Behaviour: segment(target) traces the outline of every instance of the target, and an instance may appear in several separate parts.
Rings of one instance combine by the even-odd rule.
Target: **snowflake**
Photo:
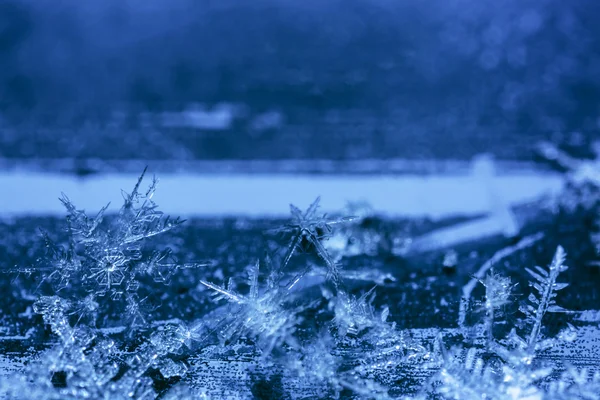
[[[96,262],[94,266],[90,268],[90,274],[86,277],[90,279],[95,279],[100,287],[105,287],[99,291],[102,295],[106,291],[110,291],[113,286],[120,286],[125,278],[126,269],[125,267],[128,260],[120,251],[115,254],[109,254],[98,260],[95,260]]]

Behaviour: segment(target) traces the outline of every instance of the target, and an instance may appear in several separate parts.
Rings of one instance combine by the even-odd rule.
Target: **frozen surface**
[[[587,213],[543,211],[542,191],[504,197],[504,184],[555,183],[548,193],[563,197],[561,176],[501,176],[480,163],[471,176],[372,178],[255,176],[245,187],[238,176],[165,177],[155,197],[156,181],[144,186],[142,180],[114,200],[122,208],[99,209],[104,203],[88,205],[89,213],[81,212],[78,201],[105,199],[112,185],[132,186],[125,176],[80,180],[56,176],[45,181],[47,192],[57,183],[71,190],[60,198],[68,220],[18,213],[0,220],[1,263],[6,304],[2,339],[3,359],[0,391],[8,398],[64,399],[69,398],[262,398],[417,398],[478,399],[485,393],[499,399],[513,399],[515,393],[526,393],[528,398],[580,398],[587,393],[598,393],[598,329],[595,312],[595,269],[584,266],[595,254],[594,244],[584,228]],[[326,190],[334,199],[329,216],[321,210],[319,197],[297,207],[291,205],[289,218],[272,211],[270,217],[234,216],[193,217],[187,225],[162,213],[154,201],[169,204],[167,192],[201,183],[208,185],[220,180],[224,189],[187,197],[200,201],[218,193],[248,200],[243,188],[258,187],[264,196],[271,184],[286,198],[307,187]],[[344,203],[334,189],[348,191],[350,183],[385,194],[418,183],[431,190],[462,185],[481,195],[480,217],[451,217],[456,211],[432,215],[416,213],[403,220],[389,210],[378,214],[377,201]],[[37,181],[21,179],[24,188],[44,184],[40,174]],[[535,201],[527,220],[519,209]],[[39,223],[44,228],[41,238],[34,233]]]

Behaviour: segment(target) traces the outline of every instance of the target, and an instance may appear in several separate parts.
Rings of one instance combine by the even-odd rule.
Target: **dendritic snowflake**
[[[207,262],[181,264],[177,262],[169,249],[149,252],[147,241],[153,237],[170,231],[184,222],[178,218],[174,219],[164,216],[152,199],[157,186],[157,180],[153,179],[149,187],[144,193],[140,188],[146,171],[143,172],[131,193],[123,192],[124,202],[116,217],[106,221],[105,215],[108,205],[101,209],[94,217],[90,217],[82,210],[78,210],[65,194],[60,198],[68,213],[67,220],[68,245],[64,247],[53,242],[46,233],[44,236],[48,250],[48,259],[42,262],[43,271],[52,271],[42,276],[44,281],[49,281],[56,293],[74,302],[82,301],[86,296],[105,307],[113,307],[122,303],[121,310],[127,314],[124,320],[137,321],[143,320],[139,314],[144,307],[137,303],[142,301],[137,294],[144,276],[151,276],[156,282],[166,283],[177,270],[207,266]]]

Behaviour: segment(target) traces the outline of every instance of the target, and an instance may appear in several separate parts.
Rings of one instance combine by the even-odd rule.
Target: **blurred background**
[[[362,159],[467,160],[484,151],[502,160],[535,161],[532,145],[538,140],[550,140],[583,152],[598,133],[600,97],[600,4],[591,0],[479,0],[400,0],[258,0],[247,3],[233,0],[111,0],[96,1],[48,0],[1,0],[0,9],[0,158],[9,166],[24,160],[79,160],[79,173],[96,172],[103,167],[80,160],[167,160],[171,165],[198,160],[358,160]],[[202,164],[187,164],[187,168],[202,168]],[[264,168],[284,168],[279,163]]]

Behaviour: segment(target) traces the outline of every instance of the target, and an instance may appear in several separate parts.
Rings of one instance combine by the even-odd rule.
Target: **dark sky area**
[[[600,4],[592,0],[513,0],[503,1],[441,0],[425,1],[360,0],[302,1],[264,0],[249,2],[225,0],[114,0],[92,1],[60,0],[1,0],[0,5],[0,110],[8,120],[40,120],[48,124],[69,122],[81,117],[102,119],[117,107],[139,110],[179,109],[191,102],[240,102],[255,108],[351,109],[405,110],[417,118],[474,119],[482,124],[507,124],[524,128],[589,130],[597,128],[600,96],[600,25]]]

